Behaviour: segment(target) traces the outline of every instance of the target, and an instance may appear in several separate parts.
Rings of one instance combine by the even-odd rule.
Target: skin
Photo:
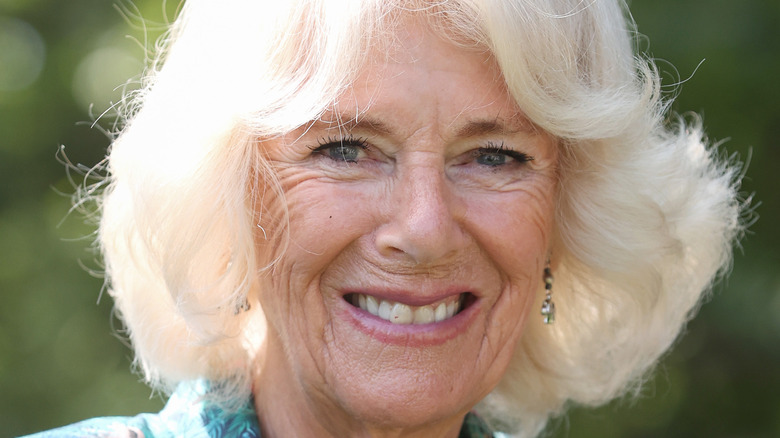
[[[260,234],[256,239],[258,253],[268,256],[260,264],[281,255],[271,272],[261,277],[260,303],[268,321],[268,333],[258,360],[253,393],[264,436],[456,437],[466,413],[495,387],[505,371],[536,297],[543,293],[542,273],[549,249],[556,189],[557,150],[553,138],[529,124],[506,91],[490,55],[457,47],[416,24],[408,23],[399,30],[393,52],[374,55],[353,85],[321,119],[263,145],[285,192],[285,201],[266,193],[257,199],[266,219],[280,215],[285,203],[290,215],[290,244],[282,254],[278,244]],[[418,306],[467,294],[469,301],[457,316],[439,323],[399,326],[351,305],[343,296],[350,293],[363,293]]]

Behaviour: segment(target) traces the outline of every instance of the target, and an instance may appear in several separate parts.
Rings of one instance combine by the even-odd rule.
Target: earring
[[[555,320],[555,305],[552,301],[552,287],[554,279],[551,273],[548,259],[547,265],[544,270],[544,274],[543,279],[544,279],[546,296],[541,308],[541,313],[543,317],[543,322],[546,324],[553,324]]]
[[[239,303],[237,303],[234,309],[234,315],[237,315],[243,312],[247,311],[251,309],[251,305],[246,297],[244,297],[244,299]]]

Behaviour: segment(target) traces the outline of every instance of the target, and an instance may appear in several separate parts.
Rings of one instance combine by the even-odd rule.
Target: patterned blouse
[[[204,398],[209,386],[205,380],[181,383],[159,414],[141,414],[134,417],[103,417],[91,419],[63,427],[30,435],[26,438],[64,438],[89,437],[112,438],[166,438],[170,437],[225,438],[261,438],[259,423],[251,400],[247,405],[235,412],[226,412]],[[458,438],[494,438],[493,434],[483,420],[470,412],[465,418]]]

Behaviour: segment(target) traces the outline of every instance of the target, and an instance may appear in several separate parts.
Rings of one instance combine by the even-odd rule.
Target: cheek
[[[539,262],[544,263],[548,250],[549,240],[552,233],[554,216],[554,186],[544,177],[545,184],[532,185],[525,190],[509,193],[500,193],[487,197],[478,197],[469,200],[469,223],[472,228],[471,232],[477,237],[483,250],[489,253],[490,258],[501,267],[502,271],[512,277],[519,275],[526,277],[530,274],[529,269],[537,269]]]
[[[289,213],[289,227],[292,246],[289,250],[300,251],[326,263],[353,241],[370,231],[372,218],[374,214],[373,201],[362,192],[353,190],[346,190],[335,185],[327,183],[307,183],[287,192],[287,198]]]
[[[496,354],[496,362],[508,366],[515,347],[525,331],[526,322],[534,310],[534,304],[543,290],[542,276],[545,263],[548,256],[550,239],[553,227],[553,206],[552,191],[548,194],[540,190],[525,193],[507,203],[501,202],[484,202],[475,211],[480,223],[489,225],[480,228],[478,238],[481,242],[481,248],[496,265],[504,279],[501,293],[496,297],[486,329],[492,345],[504,346]]]
[[[284,277],[290,277],[283,281],[293,281],[296,287],[301,287],[303,282],[309,282],[323,271],[346,248],[360,237],[371,233],[379,207],[372,187],[335,184],[322,179],[311,177],[308,171],[280,172],[280,181],[285,193],[284,199],[269,195],[263,202],[266,210],[259,223],[261,227],[255,239],[258,256],[258,265],[262,267],[274,262],[274,287],[290,287],[277,284]],[[279,230],[287,230],[286,235]],[[285,209],[288,217],[285,222]]]

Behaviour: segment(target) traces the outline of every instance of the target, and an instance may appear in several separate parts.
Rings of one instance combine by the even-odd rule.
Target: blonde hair
[[[248,394],[252,357],[262,339],[263,316],[259,305],[236,315],[236,308],[256,298],[257,255],[253,243],[258,233],[280,237],[285,229],[261,230],[252,200],[263,190],[280,191],[262,155],[259,139],[283,134],[318,117],[350,85],[369,49],[390,39],[395,18],[416,13],[444,36],[461,45],[490,51],[501,69],[509,91],[528,117],[559,140],[562,156],[554,248],[555,300],[560,315],[554,326],[542,326],[541,318],[530,321],[503,381],[476,409],[497,427],[520,437],[536,436],[550,416],[560,413],[567,401],[597,406],[636,386],[662,353],[668,349],[720,271],[729,264],[732,243],[740,230],[735,168],[720,160],[706,147],[699,122],[667,121],[658,76],[651,62],[634,54],[634,31],[624,3],[617,0],[457,0],[446,1],[328,0],[257,1],[253,0],[189,0],[173,25],[158,60],[149,68],[143,89],[127,98],[124,128],[112,146],[108,161],[109,185],[103,196],[99,240],[105,258],[109,289],[135,349],[137,363],[150,385],[169,389],[178,381],[203,377],[219,382],[222,401],[243,400]]]

